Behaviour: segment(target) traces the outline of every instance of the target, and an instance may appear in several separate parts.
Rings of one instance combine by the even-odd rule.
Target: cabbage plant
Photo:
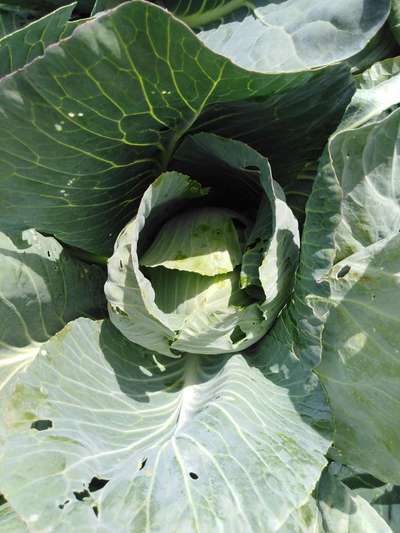
[[[151,533],[155,532],[344,533],[388,533],[400,530],[400,332],[400,171],[399,148],[400,115],[399,0],[296,0],[240,2],[223,0],[160,1],[82,0],[78,2],[2,0],[0,8],[0,529],[1,533],[52,532]]]

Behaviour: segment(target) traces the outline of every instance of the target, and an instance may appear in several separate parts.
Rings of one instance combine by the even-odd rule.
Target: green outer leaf
[[[105,276],[100,268],[82,263],[72,258],[55,239],[43,236],[33,230],[27,230],[20,235],[15,234],[10,237],[0,233],[0,261],[1,265],[0,280],[0,398],[2,403],[16,374],[30,363],[40,350],[43,342],[60,330],[71,320],[79,316],[102,316],[105,310],[103,287]],[[0,424],[0,442],[2,437],[2,428]]]
[[[123,3],[127,1],[128,0],[96,0],[92,11],[92,15],[94,15],[106,10],[114,8]]]
[[[350,79],[345,68],[337,67],[327,70],[278,75],[251,73],[233,65],[226,59],[209,51],[188,28],[163,10],[145,2],[133,1],[109,11],[79,26],[70,37],[47,49],[45,55],[0,82],[0,227],[12,229],[31,227],[55,235],[62,241],[85,249],[97,255],[109,255],[115,238],[134,213],[145,189],[167,164],[180,138],[196,123],[196,128],[215,128],[223,134],[256,141],[261,145],[270,146],[277,158],[291,144],[291,169],[321,147],[321,132],[334,125],[351,92]],[[253,121],[236,132],[238,112],[247,119],[253,114]],[[303,129],[297,132],[297,143],[290,134],[300,122]],[[229,119],[224,118],[226,113],[233,113]]]
[[[361,52],[350,58],[348,61],[351,65],[353,74],[354,74],[364,71],[374,65],[376,62],[381,61],[392,56],[396,56],[400,52],[398,44],[394,38],[388,23],[386,23]]]
[[[316,365],[322,355],[322,361],[317,371],[328,393],[336,423],[335,443],[341,461],[348,462],[370,472],[381,479],[395,483],[399,481],[400,420],[394,407],[400,400],[398,385],[400,371],[398,314],[400,258],[400,243],[398,235],[400,227],[400,181],[398,171],[398,149],[400,109],[396,109],[396,92],[400,79],[399,74],[389,80],[384,72],[375,79],[376,71],[369,79],[371,89],[361,89],[355,96],[337,133],[330,139],[309,204],[303,239],[301,265],[295,292],[296,304],[292,309],[294,321],[298,311],[303,318],[297,323],[301,332],[299,355]],[[376,105],[378,94],[383,96],[380,105]]]
[[[45,48],[50,45],[58,41],[65,31],[67,23],[77,2],[74,2],[53,12],[46,16],[29,24],[18,30],[0,39],[0,77],[9,74],[14,71],[21,68],[39,56],[43,55]]]
[[[338,128],[338,131],[360,127],[371,122],[372,123],[386,116],[399,106],[400,101],[399,97],[400,85],[400,57],[388,59],[382,62],[376,63],[373,67],[357,78],[358,89],[346,111]]]
[[[43,13],[60,7],[64,5],[68,4],[68,1],[62,0],[29,0],[29,8],[37,10]],[[78,8],[81,12],[86,14],[90,13],[91,7],[93,6],[94,0],[77,0]],[[19,6],[23,5],[27,0],[2,0],[1,3],[10,6]]]
[[[351,490],[343,483],[337,475],[337,465],[333,463],[323,472],[318,485],[313,495],[306,504],[293,512],[278,533],[392,533],[392,530],[370,503],[369,499],[365,499],[360,491]]]
[[[333,463],[323,474],[319,483],[316,497],[319,510],[321,514],[324,533],[336,533],[339,531],[342,533],[392,533],[391,529],[367,501],[360,496],[355,494],[350,490],[334,476],[335,466]]]
[[[400,108],[379,123],[372,123],[355,130],[339,132],[330,143],[330,150],[334,170],[339,178],[344,197],[341,218],[336,237],[336,262],[348,256],[397,233],[400,229],[400,177],[398,172],[399,158],[398,148],[399,138]],[[398,75],[398,85],[400,89],[400,75]],[[397,98],[400,102],[400,92]]]
[[[155,0],[156,3],[164,7],[172,12],[191,27],[199,27],[211,23],[218,22],[224,17],[228,16],[238,10],[246,4],[246,0],[192,0],[183,2],[180,0]]]
[[[390,81],[395,75],[400,73],[400,56],[395,58],[390,58],[374,64],[369,70],[356,77],[356,80],[358,89],[370,89],[386,81]],[[396,85],[399,81],[394,77],[393,81]],[[385,100],[385,96],[382,91],[381,99]]]
[[[400,44],[400,0],[392,0],[392,6],[390,15],[389,20],[392,31],[394,36],[399,44]]]
[[[240,354],[215,358],[189,356],[179,360],[156,356],[129,342],[107,321],[100,323],[80,319],[45,345],[47,356],[39,356],[18,381],[8,407],[12,419],[20,428],[26,418],[25,397],[30,397],[29,410],[35,418],[52,420],[52,428],[39,432],[28,428],[8,440],[0,469],[0,488],[20,516],[34,529],[50,528],[59,531],[84,530],[127,531],[161,531],[169,524],[182,531],[213,531],[222,525],[234,532],[277,531],[292,510],[307,500],[326,462],[323,456],[330,442],[317,431],[327,423],[327,409],[315,376],[303,368],[292,354],[285,327],[278,326],[247,358]],[[101,490],[79,502],[72,493],[86,487],[93,476],[111,481]],[[98,507],[98,520],[91,509],[92,504]]]
[[[398,383],[400,375],[399,324],[398,304],[400,295],[400,236],[396,235],[376,243],[336,264],[328,278],[331,288],[330,301],[325,303],[329,313],[324,330],[322,360],[317,372],[327,391],[336,422],[335,445],[339,451],[341,460],[368,470],[381,479],[399,483],[400,417],[394,407],[400,400]],[[339,272],[345,272],[349,267],[349,273],[337,279]]]
[[[4,4],[0,2],[0,39],[9,34],[17,30],[26,24],[31,18],[36,16],[35,12],[29,9],[25,9],[18,7],[11,7]]]
[[[330,144],[336,139],[333,134],[321,159],[317,178],[307,205],[307,216],[302,237],[300,263],[295,286],[294,299],[295,304],[291,308],[292,320],[298,324],[298,333],[296,334],[297,354],[305,362],[314,366],[319,365],[321,354],[323,325],[326,319],[326,310],[322,304],[323,300],[329,299],[330,291],[329,283],[324,277],[331,268],[337,254],[336,245],[342,234],[348,235],[347,229],[342,225],[338,228],[341,219],[342,205],[342,192],[336,175],[332,170],[331,163]],[[354,96],[337,131],[356,128],[385,116],[399,100],[400,88],[400,76],[396,76],[400,67],[399,57],[378,63],[360,77],[358,82],[361,88]],[[312,294],[319,294],[319,305],[312,301]],[[391,210],[385,214],[390,220]],[[361,158],[358,163],[359,171]],[[361,210],[363,204],[361,199]]]
[[[391,527],[393,532],[397,532],[400,527],[400,486],[396,485],[386,484],[375,478],[369,474],[343,465],[336,465],[335,473],[340,480],[352,489],[352,493],[360,496],[369,502],[378,513]]]
[[[190,20],[184,15],[183,20],[194,26],[204,26],[199,34],[200,39],[212,50],[229,58],[236,64],[249,69],[261,70],[265,72],[286,72],[322,66],[345,60],[360,52],[376,34],[388,17],[390,10],[390,0],[338,0],[334,2],[327,0],[295,0],[277,1],[261,0],[252,3],[248,2],[244,8],[236,9],[245,2],[230,2],[228,6],[236,6],[235,10],[224,19],[216,21],[208,26],[204,16],[196,23],[194,15]],[[210,4],[215,5],[215,1],[211,0]]]

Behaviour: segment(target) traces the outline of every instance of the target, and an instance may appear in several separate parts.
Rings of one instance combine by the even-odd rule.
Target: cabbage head
[[[264,336],[283,307],[292,291],[299,250],[299,235],[297,221],[287,204],[281,187],[273,180],[268,162],[253,150],[244,151],[241,143],[236,143],[236,154],[231,173],[223,155],[215,166],[204,169],[199,178],[174,171],[162,173],[144,193],[136,216],[126,225],[116,242],[114,252],[109,262],[106,292],[112,322],[128,339],[149,349],[174,357],[182,353],[217,354],[237,352],[250,346]],[[232,142],[213,135],[198,134],[193,142],[207,143],[222,154],[232,148]]]

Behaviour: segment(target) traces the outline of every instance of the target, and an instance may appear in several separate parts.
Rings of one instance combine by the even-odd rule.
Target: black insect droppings
[[[189,475],[192,479],[197,480],[199,477],[196,473],[192,472],[189,472]]]
[[[59,504],[58,507],[60,510],[64,509],[65,505],[67,505],[70,501],[68,498],[63,504]]]

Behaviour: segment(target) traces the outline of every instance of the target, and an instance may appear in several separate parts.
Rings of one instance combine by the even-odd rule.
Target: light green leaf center
[[[141,259],[141,265],[148,267],[164,267],[168,269],[185,271],[199,274],[203,276],[214,276],[231,272],[241,263],[242,251],[237,231],[233,219],[238,217],[229,210],[217,208],[199,208],[186,211],[174,217],[165,224],[150,247]]]

